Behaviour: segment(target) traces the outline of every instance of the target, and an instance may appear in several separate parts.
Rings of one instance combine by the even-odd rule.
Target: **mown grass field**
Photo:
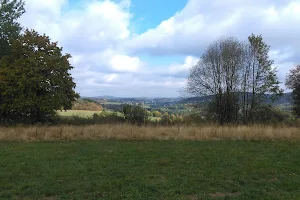
[[[278,141],[231,141],[227,140],[213,141],[170,141],[148,140],[139,141],[135,140],[103,140],[101,141],[74,141],[12,142],[4,141],[0,142],[0,199],[122,199],[188,199],[192,200],[203,199],[300,199],[300,142]]]
[[[93,116],[94,113],[99,114],[103,111],[95,111],[79,110],[69,110],[65,111],[57,111],[57,113],[59,116],[66,117],[76,116],[81,117],[88,118]]]

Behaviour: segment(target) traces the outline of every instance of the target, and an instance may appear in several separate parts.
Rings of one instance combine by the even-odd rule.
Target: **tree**
[[[262,103],[266,100],[266,94],[272,94],[275,98],[281,95],[283,91],[279,87],[280,82],[278,80],[276,73],[276,69],[277,68],[273,67],[274,61],[269,58],[269,51],[270,47],[264,42],[261,35],[257,36],[253,34],[247,38],[249,42],[245,47],[245,51],[244,53],[245,57],[245,61],[243,69],[243,106],[243,117],[244,121],[252,120],[254,113],[255,107]]]
[[[140,126],[144,124],[147,120],[148,116],[147,110],[140,106],[134,106],[126,104],[123,108],[123,111],[125,118],[126,121],[132,124],[136,124]]]
[[[21,0],[0,0],[0,60],[4,55],[9,55],[10,51],[10,41],[17,38],[20,34],[21,29],[22,29],[20,25],[17,21],[18,18],[25,12],[24,7],[24,2]],[[0,104],[1,102],[2,96],[0,92]],[[0,91],[2,86],[0,84]],[[0,68],[2,67],[0,64]]]
[[[0,59],[4,56],[9,54],[9,41],[18,38],[22,29],[21,25],[20,25],[17,21],[25,11],[24,6],[24,1],[22,0],[0,0]]]
[[[0,104],[0,113],[3,120],[9,120],[13,122],[32,123],[45,121],[55,114],[55,111],[61,109],[71,109],[73,101],[80,96],[73,90],[76,86],[69,72],[73,67],[69,64],[70,54],[62,55],[62,48],[58,47],[56,42],[51,42],[48,36],[38,34],[33,30],[26,30],[24,34],[12,42],[11,47],[11,52],[9,56],[4,56],[0,61],[0,92],[2,96]]]
[[[248,43],[241,42],[234,38],[221,39],[211,44],[201,57],[197,64],[191,68],[187,81],[187,85],[185,91],[193,96],[203,96],[210,95],[214,98],[208,105],[210,116],[221,124],[241,121],[246,122],[253,118],[255,107],[264,102],[266,98],[266,94],[283,94],[279,86],[280,83],[276,75],[276,68],[273,68],[273,61],[269,59],[268,53],[270,47],[264,43],[261,36],[256,36],[252,34],[248,39]]]
[[[300,64],[293,69],[292,68],[287,76],[285,85],[290,89],[292,90],[292,94],[293,106],[292,111],[293,109],[293,114],[298,118],[300,118]]]
[[[228,38],[226,39],[221,39],[211,44],[202,56],[198,63],[190,69],[190,73],[187,79],[187,83],[186,92],[195,96],[201,96],[212,95],[213,99],[209,106],[212,108],[212,112],[214,112],[217,120],[220,124],[236,121],[238,110],[238,93],[240,84],[239,83],[240,79],[239,75],[243,60],[243,47],[242,43],[233,38]]]
[[[171,125],[172,124],[172,120],[169,114],[168,113],[164,113],[161,119],[160,123],[164,125]]]

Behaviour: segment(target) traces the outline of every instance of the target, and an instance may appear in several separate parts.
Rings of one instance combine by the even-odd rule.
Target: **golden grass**
[[[41,141],[64,140],[93,140],[114,139],[137,140],[149,140],[153,139],[162,140],[218,140],[220,139],[233,140],[296,140],[300,139],[300,129],[298,128],[287,127],[277,128],[269,126],[226,126],[222,127],[216,126],[184,126],[179,128],[175,126],[171,127],[140,127],[122,124],[118,125],[103,125],[81,126],[52,126],[48,127],[44,126],[18,127],[0,127],[0,140],[5,141]]]

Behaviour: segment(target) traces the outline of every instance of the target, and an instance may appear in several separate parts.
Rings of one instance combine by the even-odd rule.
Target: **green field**
[[[103,141],[84,141],[70,142],[66,141],[46,142],[0,142],[0,199],[134,199],[189,199],[193,200],[200,199],[300,199],[300,143],[283,141],[271,142],[255,141],[204,141],[200,142],[184,141],[139,141],[105,140]]]
[[[103,102],[105,103],[101,103],[104,104],[117,105],[122,105],[124,103],[118,102]]]
[[[108,105],[123,105],[126,103],[120,102],[114,102],[110,101],[112,102],[105,102],[101,104]],[[150,108],[150,105],[146,104],[146,105],[141,106],[144,108]]]
[[[98,114],[102,112],[103,111],[95,111],[79,110],[68,110],[66,111],[57,111],[58,115],[64,117],[76,116],[83,117],[91,117],[94,116],[92,115],[96,113]]]

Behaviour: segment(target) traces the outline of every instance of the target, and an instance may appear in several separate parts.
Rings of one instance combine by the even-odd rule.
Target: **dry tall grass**
[[[171,127],[140,127],[129,125],[122,125],[105,125],[81,126],[52,126],[48,127],[44,126],[20,127],[0,127],[0,140],[5,141],[40,141],[63,140],[91,140],[114,139],[137,140],[149,140],[153,139],[164,140],[216,140],[220,139],[239,140],[296,140],[300,139],[300,128],[290,128],[288,127],[276,128],[268,126],[242,126],[232,127],[228,126],[223,127],[213,126],[187,126],[179,128],[175,126]]]

